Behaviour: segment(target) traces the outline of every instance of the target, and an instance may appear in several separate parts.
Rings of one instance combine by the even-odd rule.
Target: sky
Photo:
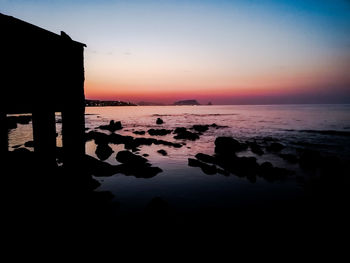
[[[96,0],[0,0],[0,12],[34,24],[59,34],[61,30],[70,35],[72,39],[86,44],[85,54],[85,95],[87,99],[119,100],[135,102],[144,101],[171,103],[178,100],[195,99],[201,103],[226,104],[316,103],[350,103],[350,0],[286,0],[282,1],[262,0],[200,0],[162,0],[130,0],[126,1]]]

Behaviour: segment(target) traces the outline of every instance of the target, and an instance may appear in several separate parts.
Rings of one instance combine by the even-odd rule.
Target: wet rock
[[[115,122],[114,120],[111,120],[109,124],[110,125],[102,125],[98,127],[103,130],[107,130],[111,132],[116,132],[114,131],[119,130],[123,128],[121,122],[119,121]]]
[[[209,129],[209,125],[193,125],[193,127],[192,127],[195,131],[200,132],[204,132],[208,130]]]
[[[164,123],[164,122],[161,118],[157,118],[156,123],[156,124],[160,125]]]
[[[152,167],[149,163],[141,164],[124,163],[120,165],[119,164],[120,172],[128,176],[131,175],[136,177],[137,178],[151,178],[155,176],[163,170],[158,167]]]
[[[145,131],[135,131],[132,133],[139,135],[145,135]]]
[[[161,129],[150,129],[149,131],[148,129],[148,133],[153,136],[163,136],[171,133],[172,131],[173,130]]]
[[[279,154],[280,157],[286,161],[290,163],[293,163],[294,164],[298,162],[298,157],[296,155],[292,154]]]
[[[28,141],[23,145],[26,147],[30,147],[30,148],[34,147],[34,141]]]
[[[274,152],[278,152],[282,150],[285,146],[279,143],[275,142],[271,143],[268,147],[265,148],[269,151]]]
[[[262,177],[266,180],[270,182],[273,182],[279,180],[283,180],[285,179],[294,172],[284,168],[275,167],[269,162],[265,162],[261,164],[259,170],[258,175]]]
[[[100,144],[106,144],[110,143],[117,144],[124,144],[126,149],[129,149],[136,150],[138,146],[145,145],[150,145],[154,144],[159,145],[164,145],[173,147],[178,148],[182,147],[182,145],[178,143],[174,143],[162,140],[158,140],[153,138],[144,138],[140,137],[134,138],[131,136],[125,136],[118,134],[113,133],[109,135],[99,132],[93,131],[88,132],[90,133],[86,133],[86,141],[94,140],[97,145]]]
[[[191,158],[188,158],[188,165],[192,167],[199,167],[201,162],[199,160]]]
[[[241,151],[247,149],[247,145],[243,143],[241,143],[231,137],[217,137],[215,141],[215,153],[224,155],[227,154],[233,154],[239,151]]]
[[[205,154],[201,153],[199,153],[195,155],[196,158],[201,161],[207,163],[215,163],[215,157]]]
[[[176,139],[182,139],[191,140],[193,141],[199,139],[199,135],[195,133],[190,132],[186,130],[183,131],[179,132],[178,132],[176,136],[173,137]]]
[[[84,161],[84,165],[83,169],[87,172],[97,177],[106,177],[111,176],[120,172],[121,170],[119,166],[115,166],[105,162],[99,160],[91,156],[87,155],[85,155]]]
[[[98,144],[96,149],[95,153],[98,158],[103,161],[109,158],[114,151],[112,149],[108,144]]]
[[[200,167],[204,173],[209,174],[207,175],[212,175],[217,173],[217,169],[215,165],[209,165],[196,159],[189,158],[188,161],[188,165],[194,167]]]
[[[224,170],[220,168],[217,168],[217,173],[221,174],[225,176],[229,176],[231,174],[229,172]]]
[[[258,155],[263,155],[264,153],[264,152],[260,146],[255,142],[251,142],[250,144],[249,142],[249,146],[252,152]]]
[[[16,149],[22,146],[21,144],[17,145],[11,147],[14,149]]]
[[[146,164],[147,163],[147,159],[141,156],[137,155],[134,154],[128,151],[119,151],[117,155],[116,156],[117,161],[118,161],[125,164],[130,164],[134,166],[141,165],[141,166]]]
[[[176,134],[182,133],[187,131],[188,130],[184,127],[179,127],[175,129],[173,133]]]
[[[168,155],[167,154],[167,152],[165,150],[161,149],[157,151],[159,153],[164,156]]]
[[[97,145],[100,144],[108,144],[110,140],[110,136],[109,136],[106,134],[99,132],[93,131],[91,131],[87,133],[86,132],[85,137],[86,141],[94,140]]]

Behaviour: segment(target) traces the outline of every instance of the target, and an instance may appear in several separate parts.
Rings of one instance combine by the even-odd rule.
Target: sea
[[[230,136],[241,142],[277,141],[285,146],[281,153],[296,154],[298,150],[306,147],[327,154],[334,155],[346,160],[350,159],[350,105],[324,105],[248,105],[148,106],[90,107],[86,107],[85,124],[87,131],[109,132],[98,129],[99,126],[108,124],[110,120],[121,121],[123,128],[115,133],[137,137],[150,137],[183,144],[181,149],[163,145],[139,146],[139,155],[147,154],[149,163],[162,169],[162,172],[151,178],[137,178],[131,175],[117,174],[107,177],[95,177],[102,185],[95,191],[110,191],[113,195],[113,200],[117,205],[118,213],[143,211],[154,198],[160,198],[176,211],[185,212],[206,209],[211,207],[228,208],[243,205],[255,205],[273,200],[287,201],[305,195],[303,180],[299,179],[308,176],[298,165],[283,160],[278,154],[266,151],[260,156],[254,154],[249,149],[238,153],[239,156],[255,156],[259,164],[267,161],[278,167],[282,167],[295,172],[285,180],[271,182],[259,177],[254,181],[233,174],[227,175],[219,174],[207,175],[200,168],[188,166],[188,158],[195,158],[196,153],[214,154],[216,138],[220,136]],[[174,139],[174,133],[163,136],[151,136],[146,132],[150,129],[174,129],[178,127],[191,128],[195,124],[210,125],[214,123],[221,128],[211,127],[195,141]],[[25,142],[32,140],[32,126],[19,124],[17,128],[9,131],[9,150],[24,147]],[[120,163],[115,159],[117,152],[124,150],[124,145],[110,144],[114,152],[105,162],[115,165]],[[62,146],[61,115],[56,113],[57,146]],[[94,141],[87,141],[86,146],[86,153],[96,158]],[[134,131],[146,131],[145,135],[135,135]],[[168,154],[164,156],[156,151],[164,149]],[[156,124],[157,117],[165,122],[160,125]]]

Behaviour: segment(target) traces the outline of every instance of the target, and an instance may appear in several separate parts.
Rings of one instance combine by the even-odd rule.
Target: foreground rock
[[[264,152],[260,146],[255,142],[251,142],[250,144],[249,142],[249,146],[252,152],[258,155],[263,155],[264,153]]]
[[[171,133],[172,131],[173,130],[161,129],[149,129],[148,132],[151,136],[163,136]]]
[[[163,149],[161,149],[157,151],[158,153],[164,156],[168,155],[167,154],[167,152]]]
[[[247,145],[243,143],[241,143],[231,137],[217,137],[215,141],[215,153],[221,155],[234,154],[237,152],[247,149]]]
[[[188,165],[192,167],[200,167],[205,174],[212,175],[217,173],[217,169],[215,165],[210,165],[200,161],[196,159],[189,158],[188,161]]]
[[[122,163],[122,164],[118,166],[120,170],[120,172],[126,175],[133,175],[138,178],[151,178],[155,176],[162,171],[159,167],[153,167],[149,164],[147,159],[141,156],[136,155],[128,151],[121,151],[117,154],[116,158],[118,161]]]
[[[98,144],[96,148],[96,149],[95,153],[98,158],[103,161],[109,158],[114,151],[112,149],[108,144]]]
[[[97,145],[100,144],[106,144],[110,143],[117,144],[124,144],[126,149],[135,149],[140,146],[143,145],[153,145],[151,144],[160,145],[164,145],[172,147],[178,148],[182,147],[182,145],[178,143],[173,143],[168,141],[153,139],[155,138],[146,138],[140,137],[134,138],[131,136],[126,136],[118,134],[113,133],[109,135],[99,132],[93,131],[89,131],[91,132],[86,133],[86,141],[94,140]]]
[[[145,135],[145,131],[134,131],[133,133],[137,135]]]
[[[187,131],[187,129],[183,127],[182,127],[174,129],[176,130],[173,132],[178,135],[174,136],[175,139],[182,139],[195,141],[195,140],[199,139],[199,135],[195,133],[193,133],[189,131]]]
[[[115,122],[114,120],[111,120],[109,124],[110,125],[102,125],[98,127],[103,130],[107,130],[111,132],[115,132],[117,130],[121,130],[123,128],[121,122],[119,121]]]
[[[275,142],[271,143],[268,147],[265,148],[269,151],[274,152],[280,152],[284,147],[285,149],[285,146],[279,143]]]

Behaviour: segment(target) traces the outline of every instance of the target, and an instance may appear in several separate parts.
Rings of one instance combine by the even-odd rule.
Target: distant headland
[[[197,100],[191,99],[193,100],[183,100],[175,102],[174,105],[200,105]]]

